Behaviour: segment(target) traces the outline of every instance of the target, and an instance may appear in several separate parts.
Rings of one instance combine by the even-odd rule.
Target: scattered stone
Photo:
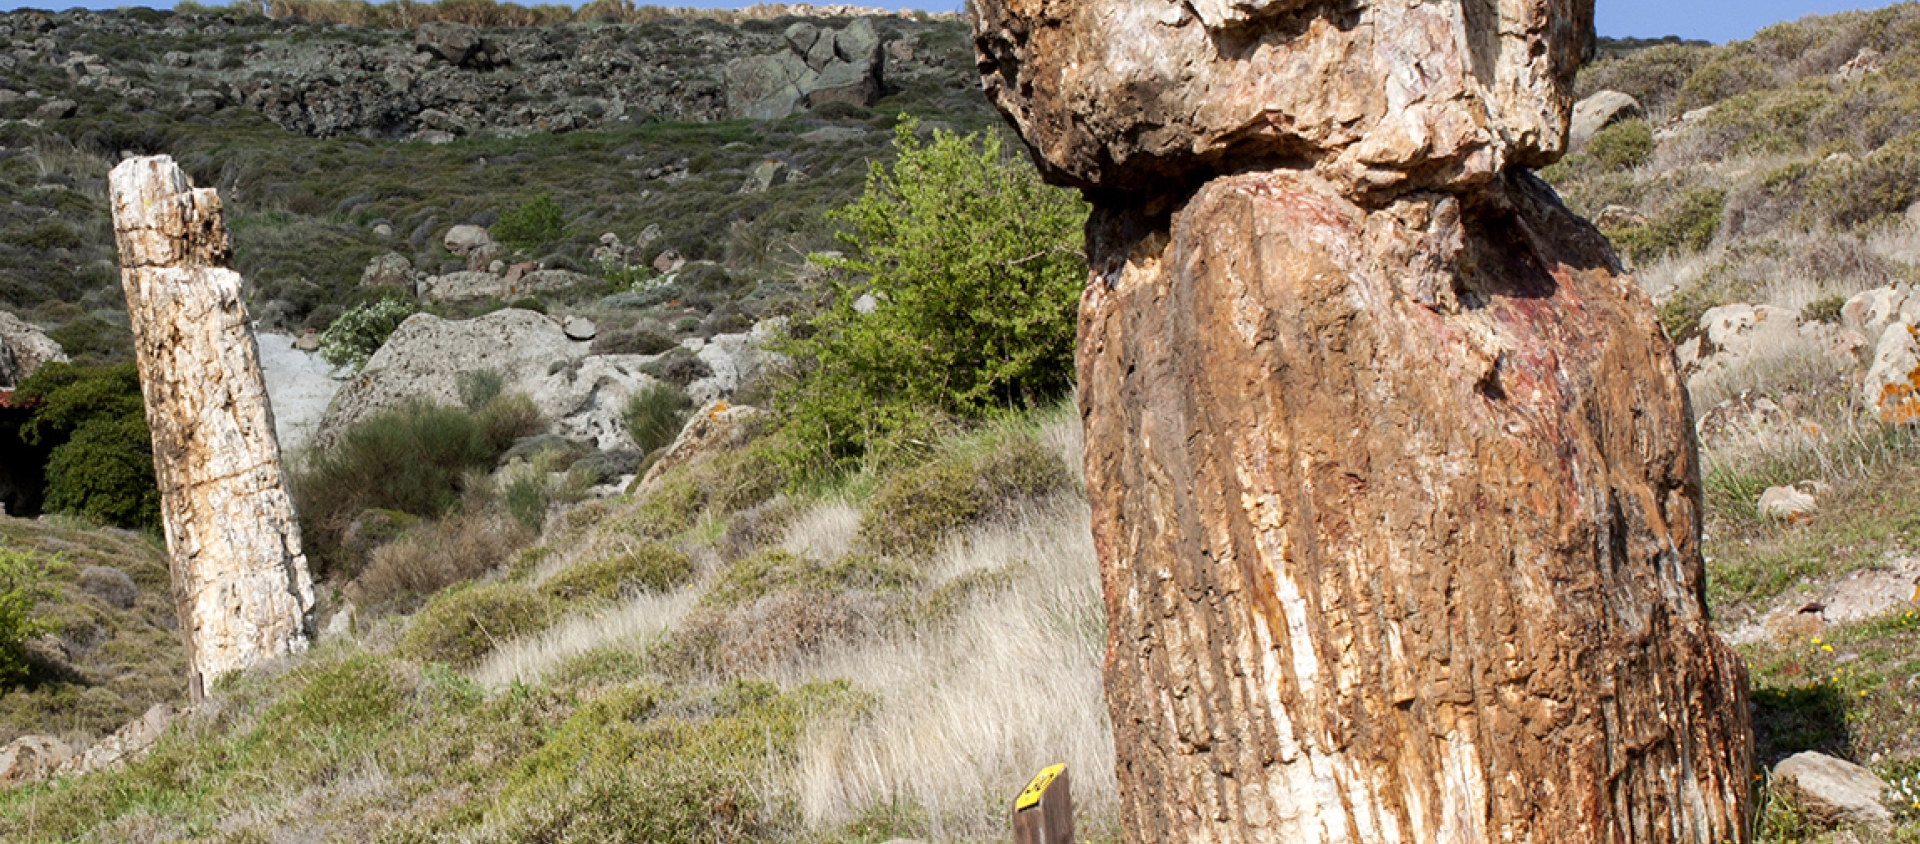
[[[83,568],[79,578],[79,585],[82,590],[101,599],[112,607],[123,610],[133,608],[140,590],[132,577],[118,568],[96,565]]]
[[[416,33],[415,40],[416,49],[435,58],[456,66],[466,67],[480,64],[483,43],[479,30],[467,24],[436,22],[421,25]]]
[[[1861,333],[1870,346],[1877,346],[1885,330],[1893,324],[1902,322],[1912,325],[1920,325],[1920,295],[1915,295],[1909,287],[1902,285],[1883,287],[1863,292],[1852,297],[1841,307],[1842,324]]]
[[[70,118],[76,115],[78,110],[78,104],[72,100],[66,99],[55,99],[44,103],[36,109],[34,113],[35,117],[44,120],[57,120]]]
[[[564,332],[569,339],[576,341],[584,342],[593,340],[596,335],[596,326],[592,321],[582,317],[575,316],[567,319],[564,324]]]
[[[443,245],[449,252],[463,257],[473,250],[494,243],[486,228],[475,225],[462,224],[451,227],[443,238]]]
[[[465,255],[467,270],[472,271],[487,271],[489,266],[508,253],[504,246],[489,240],[470,249]]]
[[[515,296],[533,293],[553,293],[588,286],[595,286],[604,283],[595,277],[569,270],[559,269],[527,271],[517,280],[508,285],[508,295]]]
[[[329,619],[321,634],[322,641],[351,635],[355,628],[357,608],[351,601],[344,603]]]
[[[656,271],[662,274],[670,273],[680,269],[686,265],[687,261],[681,254],[674,250],[669,249],[661,252],[654,259],[651,264]]]
[[[1859,765],[1823,754],[1809,751],[1794,755],[1776,765],[1773,772],[1773,784],[1792,798],[1814,823],[1824,828],[1859,827],[1883,833],[1891,828],[1892,815],[1882,801],[1885,784],[1871,771]]]
[[[840,144],[860,139],[869,134],[867,130],[851,127],[841,127],[829,126],[809,131],[800,135],[800,139],[809,143],[822,144]]]
[[[508,266],[504,274],[504,280],[510,285],[515,284],[526,275],[539,269],[539,264],[535,262],[521,262]]]
[[[769,159],[760,163],[750,173],[742,189],[742,193],[764,193],[772,187],[802,180],[800,172],[782,161]]]
[[[1897,322],[1883,331],[1862,387],[1863,398],[1885,422],[1896,424],[1920,421],[1920,329],[1909,323]]]
[[[1644,116],[1644,110],[1636,99],[1625,93],[1609,90],[1602,90],[1582,100],[1575,105],[1569,129],[1569,150],[1577,150],[1596,134],[1614,124]]]
[[[65,362],[69,359],[59,344],[38,327],[4,311],[0,311],[0,389],[10,390],[49,362]]]
[[[1762,517],[1798,523],[1809,521],[1818,508],[1817,500],[1812,494],[1790,486],[1768,488],[1761,496],[1757,505],[1757,510]]]
[[[749,430],[748,423],[761,413],[757,408],[741,405],[731,405],[723,400],[707,401],[689,420],[675,439],[652,464],[638,485],[639,490],[651,489],[667,471],[678,466],[708,459],[743,442]]]
[[[1836,72],[1834,78],[1837,83],[1844,84],[1858,81],[1881,72],[1885,57],[1883,53],[1871,47],[1864,47]]]
[[[420,299],[433,302],[461,302],[505,298],[509,293],[509,286],[502,277],[490,273],[466,271],[428,277],[417,284],[417,292]]]
[[[54,737],[38,735],[25,735],[0,748],[0,789],[40,780],[52,774],[73,756],[73,752],[65,743]]]
[[[393,237],[393,229],[391,225],[386,223],[379,223],[374,226],[372,233],[377,237],[384,239]]]
[[[175,719],[176,712],[169,704],[159,703],[150,708],[144,715],[130,722],[82,752],[63,761],[54,773],[61,776],[72,776],[105,769],[137,761],[148,753]]]
[[[310,328],[301,333],[293,343],[293,347],[299,351],[309,353],[317,352],[321,342],[321,333]]]
[[[380,287],[412,288],[415,278],[414,267],[406,257],[396,252],[389,252],[371,259],[363,271],[360,286],[364,288]]]
[[[856,299],[853,305],[853,309],[858,313],[863,314],[873,314],[878,308],[878,301],[872,293],[862,293],[862,295]]]

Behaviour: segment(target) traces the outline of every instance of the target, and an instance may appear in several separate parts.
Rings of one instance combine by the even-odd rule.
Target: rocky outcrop
[[[567,270],[523,270],[520,274],[467,271],[427,277],[418,283],[416,291],[421,300],[433,302],[464,302],[491,299],[509,299],[513,297],[556,292],[599,284],[593,277]]]
[[[220,201],[211,189],[195,190],[170,157],[128,158],[108,176],[117,243],[153,447],[173,583],[196,697],[215,679],[258,662],[306,649],[314,597],[253,336],[241,294],[241,276],[229,269],[230,245],[220,217]]]
[[[1131,841],[1746,841],[1752,748],[1743,665],[1712,633],[1704,604],[1699,466],[1681,374],[1650,303],[1596,232],[1523,167],[1549,163],[1565,148],[1572,74],[1591,38],[1592,4],[1197,2],[977,3],[971,5],[985,86],[1055,182],[1088,188],[1090,281],[1082,297],[1077,361],[1086,473],[1108,616],[1106,691],[1118,758],[1121,813]]]
[[[38,327],[6,312],[0,312],[0,390],[10,390],[50,362],[64,362],[69,359],[58,343]]]
[[[283,335],[261,334],[258,338],[261,367],[273,413],[276,434],[284,455],[296,459],[311,442],[334,395],[339,391],[342,382],[332,377],[333,367],[311,350],[301,348],[295,339]]]
[[[389,252],[371,260],[363,271],[360,284],[362,288],[385,287],[412,288],[415,282],[414,269],[410,261],[404,256],[394,252]]]
[[[857,106],[870,105],[883,91],[882,41],[869,20],[862,18],[839,30],[827,29],[805,22],[792,24],[784,33],[789,50],[773,54],[743,57],[729,62],[726,73],[727,105],[731,116],[761,120],[779,119],[802,109],[837,101]]]
[[[65,743],[51,736],[27,735],[18,738],[0,747],[0,788],[6,788],[42,779],[53,774],[61,764],[72,758],[73,752]]]
[[[731,405],[722,399],[707,403],[691,416],[675,439],[650,466],[637,487],[642,490],[650,489],[671,469],[710,458],[745,442],[752,422],[761,415],[758,409],[742,405]]]
[[[1790,797],[1815,825],[1823,828],[1858,827],[1883,834],[1889,830],[1894,818],[1882,801],[1884,784],[1872,771],[1853,763],[1815,752],[1802,752],[1780,762],[1773,771],[1775,786]]]

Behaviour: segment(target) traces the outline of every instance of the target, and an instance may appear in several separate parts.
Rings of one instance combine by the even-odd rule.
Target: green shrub
[[[351,519],[363,511],[374,508],[394,510],[422,517],[437,517],[457,501],[463,474],[488,467],[498,452],[488,444],[486,432],[471,413],[417,401],[368,418],[342,433],[330,449],[312,452],[304,470],[293,475],[293,491],[304,534],[324,568],[336,560],[339,541]]]
[[[502,394],[504,386],[504,377],[498,370],[490,369],[460,372],[456,376],[456,388],[461,402],[468,410],[477,412]]]
[[[850,554],[829,562],[822,562],[806,556],[779,549],[767,549],[748,556],[729,565],[701,600],[702,606],[716,608],[740,606],[777,592],[800,591],[831,594],[854,590],[903,592],[918,581],[918,575],[913,569],[893,560],[868,554]]]
[[[541,587],[543,592],[554,599],[568,602],[586,599],[614,600],[629,592],[665,593],[691,582],[695,573],[693,561],[689,556],[669,546],[649,542],[630,552],[569,567],[546,581]]]
[[[543,526],[552,497],[544,473],[524,472],[515,475],[506,482],[503,497],[509,514],[517,523],[530,532],[537,532]]]
[[[0,240],[13,245],[34,249],[46,250],[55,249],[79,249],[84,242],[78,233],[74,232],[71,227],[57,220],[46,220],[28,229],[11,230],[0,236]]]
[[[299,741],[315,733],[331,731],[366,731],[388,725],[399,719],[406,693],[391,665],[377,657],[361,653],[337,662],[323,663],[294,675],[305,680],[299,689],[275,702],[260,720],[272,736],[284,741]]]
[[[684,389],[694,381],[712,376],[711,368],[692,351],[680,346],[675,346],[657,359],[643,366],[642,370],[657,379],[678,388]],[[684,330],[693,330],[699,326],[696,319],[693,326]]]
[[[792,444],[788,460],[814,472],[838,470],[858,461],[880,441],[898,440],[930,413],[979,418],[1009,408],[1034,406],[1062,395],[1072,383],[1075,313],[1086,270],[1081,244],[1086,205],[1070,191],[1047,186],[1023,157],[1003,155],[996,134],[960,136],[937,130],[929,146],[917,139],[915,121],[903,119],[894,134],[898,160],[891,168],[873,164],[864,196],[830,216],[849,228],[842,236],[849,257],[818,259],[832,271],[830,309],[811,320],[811,334],[784,345],[801,365],[799,379],[780,393],[778,405]],[[865,295],[878,301],[871,313],[861,313],[855,304]]]
[[[1029,436],[1013,436],[981,455],[952,457],[897,473],[876,493],[862,517],[858,537],[862,545],[884,555],[923,556],[932,554],[953,531],[1003,511],[1014,501],[1041,496],[1070,486],[1072,476],[1060,458]]]
[[[27,673],[28,667],[24,646],[27,640],[43,632],[45,624],[31,617],[36,605],[51,594],[45,583],[48,563],[37,555],[0,544],[0,692]]]
[[[553,608],[546,598],[522,585],[500,583],[476,586],[443,593],[433,598],[412,620],[400,643],[402,653],[421,662],[443,662],[459,667],[472,665],[498,645],[519,636],[536,632],[549,626],[554,620]]]
[[[350,367],[357,372],[403,322],[421,309],[415,302],[399,299],[381,299],[353,307],[335,319],[321,335],[318,351],[323,360],[336,367]]]
[[[32,444],[58,443],[50,452],[47,467],[46,508],[54,512],[65,512],[124,527],[158,529],[160,497],[153,469],[152,437],[146,423],[137,367],[131,362],[103,367],[88,367],[65,363],[50,363],[19,385],[15,399],[35,408],[21,436]]]
[[[639,536],[657,539],[668,539],[690,528],[706,505],[706,490],[685,472],[670,473],[660,484],[643,498],[633,514],[621,527]]]
[[[564,234],[565,222],[561,209],[551,196],[541,195],[503,214],[490,230],[494,239],[512,248],[531,252],[549,243],[560,240]]]
[[[1651,158],[1655,146],[1650,124],[1644,120],[1635,119],[1621,122],[1609,127],[1594,135],[1583,150],[1606,173],[1639,166]]]
[[[649,454],[671,443],[685,424],[693,408],[693,404],[683,391],[666,384],[653,384],[636,393],[628,400],[621,417],[625,429],[643,455]]]
[[[1637,261],[1650,261],[1673,253],[1702,251],[1711,245],[1721,226],[1726,196],[1725,190],[1715,188],[1695,188],[1688,191],[1664,209],[1646,225],[1623,229],[1615,229],[1605,232],[1617,248]]]
[[[1803,307],[1800,318],[1805,322],[1818,322],[1838,325],[1842,320],[1842,311],[1846,302],[1846,296],[1832,295],[1814,300]]]
[[[506,452],[517,440],[539,433],[545,428],[545,421],[539,409],[528,395],[517,393],[495,395],[480,407],[475,417],[487,447],[495,454]]]

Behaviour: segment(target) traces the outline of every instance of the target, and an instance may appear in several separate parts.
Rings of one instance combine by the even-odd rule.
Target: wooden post
[[[313,594],[252,332],[242,298],[240,276],[229,268],[230,247],[215,191],[195,188],[170,157],[131,158],[112,169],[109,180],[122,276],[151,432],[174,594],[189,655],[195,698],[220,675],[306,648]]]
[[[1056,764],[1040,771],[1016,798],[1013,813],[1014,844],[1072,844],[1074,837],[1073,814],[1069,776],[1065,764]]]

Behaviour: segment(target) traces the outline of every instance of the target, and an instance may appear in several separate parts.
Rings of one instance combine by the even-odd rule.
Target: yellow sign
[[[1044,769],[1035,776],[1017,797],[1014,811],[1023,811],[1038,806],[1042,797],[1048,788],[1065,770],[1065,764],[1055,764]]]

